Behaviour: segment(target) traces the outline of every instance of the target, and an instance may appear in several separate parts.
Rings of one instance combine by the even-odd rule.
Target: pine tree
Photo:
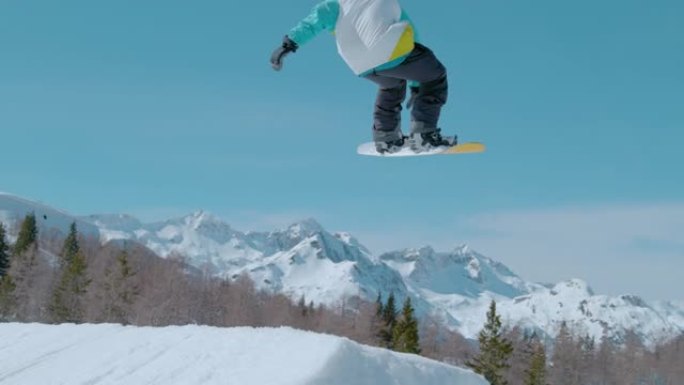
[[[383,319],[389,324],[395,325],[396,320],[396,314],[397,314],[395,301],[395,297],[393,293],[390,293],[386,304],[383,309]]]
[[[138,288],[133,281],[136,273],[131,266],[127,251],[122,251],[118,256],[116,260],[116,265],[114,269],[108,268],[105,274],[105,280],[104,284],[105,296],[104,317],[107,322],[115,322],[123,324],[128,324],[132,311],[131,307],[135,302],[140,293]]]
[[[36,246],[38,233],[36,222],[35,214],[32,213],[25,216],[25,218],[22,222],[18,236],[17,240],[14,247],[13,253],[16,257],[26,252],[31,246]]]
[[[507,381],[505,380],[503,371],[509,367],[508,361],[513,352],[513,347],[512,342],[502,336],[502,323],[500,317],[496,312],[496,303],[492,300],[487,316],[487,321],[478,337],[480,348],[480,354],[466,364],[478,373],[484,376],[489,381],[491,385],[506,385]]]
[[[61,258],[60,262],[62,267],[67,265],[76,255],[80,251],[80,247],[78,239],[78,234],[75,221],[71,223],[69,233],[65,239],[62,250]]]
[[[43,298],[42,284],[45,277],[44,273],[50,269],[45,260],[39,257],[38,240],[38,232],[35,215],[31,213],[26,215],[20,226],[18,237],[12,251],[10,274],[12,282],[5,282],[5,290],[12,289],[13,297],[10,301],[16,306],[15,319],[24,322],[41,321]]]
[[[390,293],[386,304],[382,309],[382,323],[381,327],[380,334],[381,345],[386,348],[393,349],[393,339],[394,329],[396,325],[396,318],[397,314],[394,294]]]
[[[382,301],[382,295],[379,291],[377,298],[376,299],[376,316],[378,317],[382,317],[384,309],[384,307]]]
[[[418,323],[414,315],[414,310],[411,304],[410,297],[407,297],[402,308],[402,316],[398,321],[393,331],[393,336],[392,345],[394,350],[409,353],[420,354],[420,347],[418,329]]]
[[[38,247],[37,243],[38,233],[35,216],[32,212],[25,217],[21,224],[17,240],[13,248],[12,269],[15,275],[14,279],[19,286],[23,286],[24,281],[27,285],[26,289],[30,289],[31,283],[31,274],[32,270],[36,264],[36,259],[38,252]]]
[[[531,343],[532,347],[532,354],[530,358],[529,368],[525,372],[525,385],[547,385],[546,381],[547,375],[546,364],[547,366],[547,360],[545,348],[541,343],[534,341]]]
[[[83,321],[84,314],[82,300],[87,291],[87,288],[90,282],[86,275],[87,264],[83,255],[79,251],[65,267],[58,283],[53,292],[52,302],[49,308],[52,318],[55,323],[71,322],[78,323]]]
[[[375,313],[373,314],[370,327],[371,327],[371,334],[374,339],[376,345],[384,347],[386,344],[383,333],[384,327],[383,315],[384,309],[384,305],[382,301],[382,294],[378,293],[375,304]]]
[[[10,263],[9,246],[6,240],[6,232],[3,224],[0,221],[0,279],[7,275],[10,267]]]
[[[53,291],[52,300],[49,307],[52,320],[57,323],[68,322],[72,322],[77,323],[82,321],[84,316],[82,299],[90,282],[86,275],[87,264],[85,258],[81,252],[77,239],[78,235],[74,222],[71,227],[69,236],[65,239],[63,247],[61,273],[59,281]]]
[[[9,246],[6,240],[6,234],[4,226],[0,221],[0,321],[9,320],[11,314],[15,306],[15,302],[14,291],[16,287],[10,275],[9,276],[10,263]]]

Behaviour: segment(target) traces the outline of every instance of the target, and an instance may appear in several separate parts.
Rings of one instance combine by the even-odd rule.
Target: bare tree
[[[54,278],[54,272],[47,260],[44,254],[39,251],[37,243],[29,247],[19,254],[13,256],[13,259],[9,274],[13,279],[15,286],[16,314],[15,319],[25,322],[39,322],[45,320],[47,313],[47,307]]]
[[[136,278],[136,270],[132,265],[129,257],[127,251],[121,251],[113,263],[105,270],[105,274],[102,281],[102,297],[103,302],[102,317],[107,322],[112,322],[124,324],[130,324],[132,315],[132,308],[139,296],[140,292]]]

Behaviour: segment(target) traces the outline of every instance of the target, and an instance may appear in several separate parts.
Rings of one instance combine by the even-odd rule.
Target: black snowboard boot
[[[403,148],[405,141],[405,137],[402,137],[399,139],[388,141],[375,141],[376,151],[381,154],[388,154],[395,153],[399,151]]]
[[[439,128],[433,131],[424,133],[413,133],[408,138],[408,144],[412,151],[419,152],[427,151],[439,147],[449,147],[457,144],[457,136],[442,136]]]

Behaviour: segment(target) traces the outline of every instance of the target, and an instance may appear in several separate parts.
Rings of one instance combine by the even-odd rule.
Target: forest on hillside
[[[82,236],[74,223],[66,235],[55,232],[39,233],[34,215],[27,215],[19,227],[15,242],[10,245],[5,227],[0,223],[0,322],[79,323],[115,323],[140,326],[160,326],[193,324],[226,327],[244,326],[261,327],[289,326],[300,329],[343,336],[362,343],[425,356],[452,364],[467,366],[482,374],[494,385],[648,385],[684,385],[684,335],[655,347],[643,346],[636,330],[617,341],[605,339],[597,342],[564,326],[553,341],[544,340],[530,331],[505,328],[496,312],[496,303],[492,304],[478,341],[470,341],[443,326],[437,319],[415,317],[411,302],[396,303],[391,292],[373,302],[357,298],[349,298],[335,306],[316,304],[304,298],[292,299],[283,294],[258,291],[248,275],[233,277],[229,280],[213,277],[186,264],[182,255],[161,258],[140,244],[120,241],[105,243]]]

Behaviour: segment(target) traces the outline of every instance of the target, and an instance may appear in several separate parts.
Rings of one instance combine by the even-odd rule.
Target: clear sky
[[[445,250],[464,243],[508,265],[525,278],[544,282],[580,276],[600,293],[636,293],[649,298],[677,298],[684,292],[684,150],[684,4],[681,0],[513,1],[402,0],[426,44],[433,49],[449,70],[451,93],[441,124],[445,132],[488,143],[486,155],[392,159],[364,158],[355,154],[356,145],[369,139],[375,85],[354,76],[337,55],[333,36],[323,35],[287,58],[282,73],[271,71],[268,58],[285,33],[310,11],[314,0],[262,1],[167,1],[4,0],[0,10],[0,190],[41,201],[77,214],[126,212],[151,221],[202,209],[209,210],[240,229],[272,229],[301,218],[316,217],[327,229],[350,231],[374,251],[429,244]]]

